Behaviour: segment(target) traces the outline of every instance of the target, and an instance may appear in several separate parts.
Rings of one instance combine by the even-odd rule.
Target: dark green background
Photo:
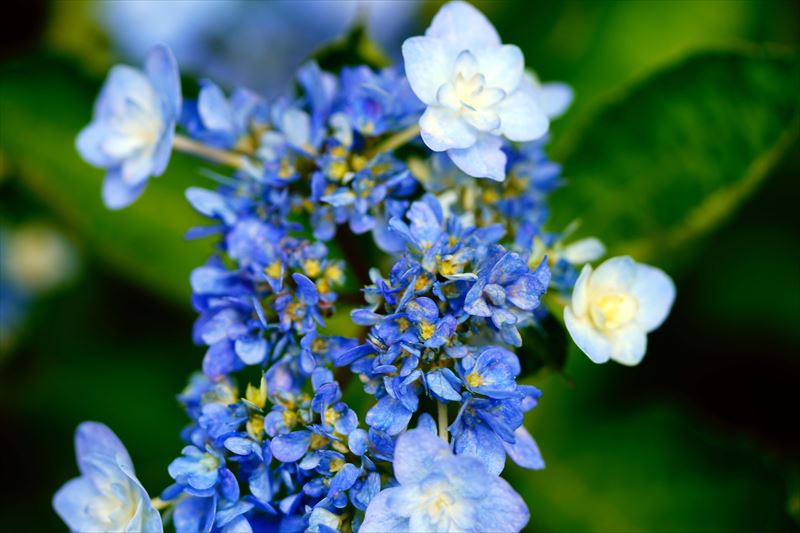
[[[586,202],[588,226],[616,251],[641,250],[647,259],[670,270],[678,283],[678,299],[668,323],[650,337],[649,352],[640,367],[594,366],[582,354],[570,353],[564,373],[543,372],[528,379],[545,391],[542,402],[526,420],[549,465],[539,473],[510,468],[505,473],[530,504],[532,531],[716,531],[795,530],[800,516],[800,474],[798,424],[800,366],[800,216],[797,211],[800,152],[790,115],[800,93],[796,74],[776,82],[757,64],[687,58],[705,50],[739,50],[749,45],[774,44],[784,56],[797,46],[800,11],[798,2],[640,1],[479,2],[506,42],[518,44],[543,80],[564,80],[576,88],[575,106],[553,129],[553,152],[567,159],[566,176],[579,186],[555,196],[554,207]],[[181,242],[182,231],[197,221],[179,192],[198,179],[192,162],[176,156],[167,175],[151,184],[142,202],[123,212],[104,211],[99,198],[101,172],[82,163],[72,149],[74,134],[89,119],[92,100],[113,57],[101,32],[86,20],[84,3],[30,3],[26,13],[3,18],[5,42],[0,69],[0,222],[10,224],[41,218],[59,226],[77,243],[84,264],[78,281],[36,304],[17,347],[0,358],[1,473],[0,530],[62,530],[49,502],[55,490],[75,473],[71,433],[80,421],[90,419],[108,423],[127,445],[143,483],[153,496],[170,482],[165,467],[180,451],[178,432],[186,421],[174,397],[199,365],[204,351],[189,342],[193,313],[188,303],[188,271],[209,252],[209,244]],[[749,170],[760,146],[754,122],[766,132],[785,131],[788,145],[774,148],[775,156],[745,193],[700,234],[674,240],[658,224],[696,195],[710,196]],[[639,197],[657,194],[660,212],[642,214]],[[739,94],[743,74],[765,93]],[[634,182],[608,177],[620,169],[642,176]],[[438,6],[426,3],[419,16],[420,30]],[[652,246],[634,248],[629,233]],[[683,110],[701,106],[699,117]],[[565,207],[554,216],[571,218]]]

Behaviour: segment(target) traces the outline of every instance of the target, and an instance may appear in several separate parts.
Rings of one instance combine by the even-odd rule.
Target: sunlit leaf
[[[595,116],[586,126],[576,129],[575,135],[556,147],[555,157],[564,161],[567,185],[552,196],[553,229],[561,228],[574,219],[582,220],[581,235],[596,235],[610,245],[610,253],[630,253],[644,261],[658,261],[722,224],[759,185],[798,135],[797,59],[793,53],[766,50],[708,52],[697,54],[642,81]]]

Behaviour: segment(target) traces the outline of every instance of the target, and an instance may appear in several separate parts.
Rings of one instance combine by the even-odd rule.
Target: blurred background
[[[627,252],[668,269],[678,283],[678,299],[669,321],[650,338],[648,355],[639,367],[596,366],[575,351],[527,380],[543,389],[543,400],[526,422],[542,449],[548,468],[536,473],[509,467],[505,473],[532,509],[530,531],[793,531],[800,525],[800,217],[797,212],[800,165],[796,111],[800,87],[794,54],[800,32],[800,3],[793,1],[528,1],[478,2],[506,42],[519,45],[542,80],[562,80],[575,87],[575,105],[553,128],[552,154],[565,162],[565,176],[579,191],[554,197],[554,217],[562,204],[586,206],[583,229],[604,239],[614,252]],[[175,156],[166,175],[154,182],[138,204],[122,212],[105,211],[100,202],[101,172],[78,160],[73,137],[90,119],[92,102],[109,66],[119,61],[138,65],[148,47],[161,41],[172,47],[187,77],[211,77],[226,87],[245,84],[271,96],[287,89],[294,69],[324,43],[344,35],[355,21],[364,19],[369,35],[394,59],[404,37],[421,33],[440,4],[433,2],[180,2],[30,2],[19,5],[2,19],[0,69],[0,413],[1,529],[8,531],[63,530],[49,503],[54,490],[76,474],[71,433],[86,419],[106,422],[127,445],[143,483],[154,496],[171,482],[165,468],[181,448],[178,432],[186,420],[175,398],[202,359],[203,349],[192,345],[188,273],[210,253],[210,243],[182,241],[182,232],[199,222],[183,200],[182,189],[199,180],[194,162]],[[692,60],[708,50],[768,50],[794,57],[792,70],[783,78],[737,58],[730,69]],[[700,209],[686,221],[690,236],[678,238],[657,225],[690,204]],[[625,169],[643,185],[631,186],[616,169]],[[692,116],[695,109],[712,112],[713,121]],[[750,83],[772,89],[741,93]],[[185,82],[184,94],[192,96],[196,88]],[[645,198],[655,199],[652,214]]]

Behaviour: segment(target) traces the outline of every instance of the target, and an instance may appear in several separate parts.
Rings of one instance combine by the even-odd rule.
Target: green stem
[[[391,151],[402,146],[417,137],[420,132],[420,128],[418,124],[415,124],[399,132],[386,139],[380,143],[367,153],[369,159],[382,153]]]
[[[245,157],[244,155],[207,146],[199,142],[182,135],[176,134],[173,140],[173,148],[178,151],[204,158],[214,162],[226,165],[237,169],[242,167]]]
[[[437,408],[438,430],[439,435],[445,442],[449,442],[448,437],[448,417],[447,408],[446,404],[441,402],[437,402]]]

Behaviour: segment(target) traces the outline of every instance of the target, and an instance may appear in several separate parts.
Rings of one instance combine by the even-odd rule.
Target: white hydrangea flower
[[[571,93],[565,93],[561,87],[548,87],[546,91],[534,78],[525,75],[523,54],[517,46],[503,45],[495,29],[482,13],[467,3],[458,1],[449,3],[442,7],[423,36],[408,38],[402,48],[407,77],[414,92],[428,106],[420,120],[421,137],[432,151],[445,151],[460,169],[471,176],[504,181],[506,157],[502,150],[502,138],[518,142],[533,141],[545,135],[549,127],[548,113],[541,108],[545,101],[552,103],[553,111],[563,111],[571,98]]]
[[[637,263],[628,256],[608,259],[595,270],[588,264],[584,267],[574,287],[571,302],[564,311],[565,324],[576,345],[595,363],[603,363],[611,359],[623,364],[631,366],[638,364],[646,352],[647,334],[660,326],[669,314],[676,292],[674,284],[670,277],[658,268]]]

